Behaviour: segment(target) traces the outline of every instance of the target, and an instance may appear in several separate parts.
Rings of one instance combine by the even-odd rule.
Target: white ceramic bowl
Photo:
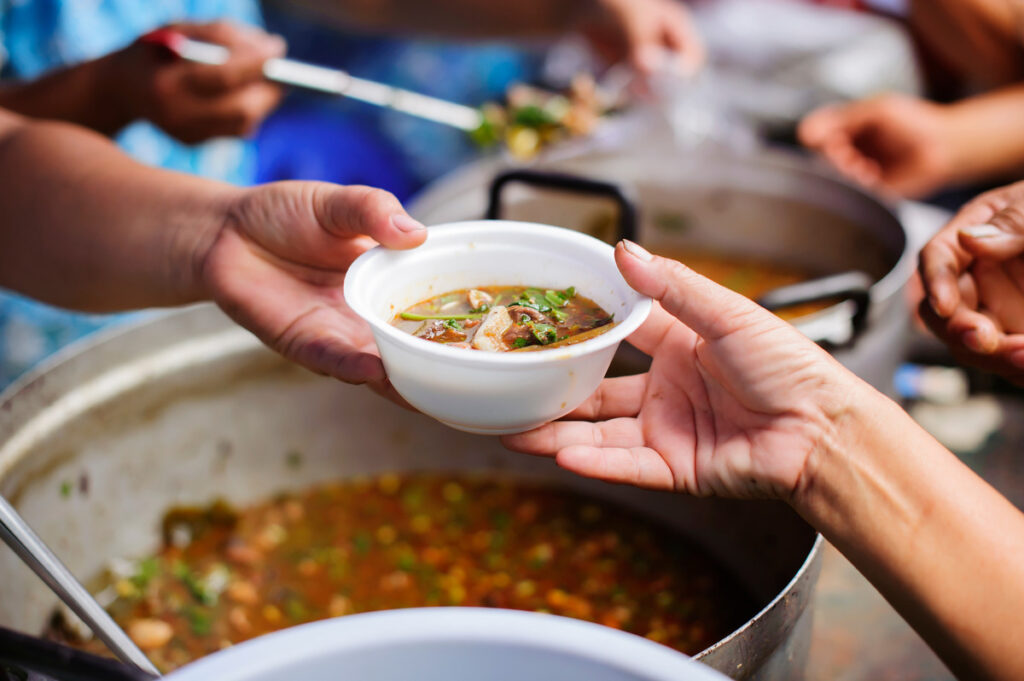
[[[304,681],[334,681],[341,679],[387,681],[555,681],[582,679],[589,681],[726,681],[726,677],[678,652],[635,635],[586,622],[551,615],[505,610],[470,608],[425,608],[360,614],[298,626],[251,640],[201,659],[164,677],[169,681],[277,681],[297,679]]]
[[[525,431],[565,415],[592,394],[604,376],[619,343],[641,325],[650,311],[652,301],[631,289],[615,267],[612,246],[573,230],[522,222],[481,220],[431,227],[425,245],[404,252],[377,247],[358,257],[345,276],[344,295],[351,308],[370,324],[391,384],[412,406],[454,428],[474,433],[499,434]],[[563,348],[524,353],[495,353],[449,347],[414,337],[390,324],[396,315],[412,305],[448,291],[489,285],[525,285],[562,290],[572,286],[615,316],[616,327],[590,340]]]

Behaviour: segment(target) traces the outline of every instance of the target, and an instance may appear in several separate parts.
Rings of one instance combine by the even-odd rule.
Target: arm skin
[[[677,262],[655,257],[627,241],[615,250],[618,267],[633,288],[661,302],[630,342],[653,356],[651,370],[645,375],[607,379],[597,393],[565,420],[502,439],[511,449],[555,458],[560,466],[589,477],[699,495],[785,500],[839,548],[917,630],[961,679],[1024,679],[1024,617],[1024,515],[913,422],[903,410],[842,367],[834,359],[793,328],[750,301],[710,281]]]
[[[136,164],[100,135],[64,123],[34,122],[0,110],[0,284],[53,304],[85,310],[106,311],[213,300],[232,318],[282,355],[310,369],[352,383],[367,383],[393,398],[368,327],[345,305],[342,289],[346,269],[358,255],[378,243],[395,248],[411,248],[423,242],[427,230],[407,215],[395,197],[378,189],[313,182],[284,182],[243,189]]]
[[[946,64],[975,87],[989,88],[1014,82],[1024,77],[1024,9],[1018,0],[911,0],[909,20],[911,27],[924,44]]]

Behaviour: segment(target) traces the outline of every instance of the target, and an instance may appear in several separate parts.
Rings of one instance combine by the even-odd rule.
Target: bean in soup
[[[507,286],[494,286],[448,292],[414,305],[395,317],[392,323],[400,329],[422,339],[455,347],[495,352],[524,351],[555,348],[582,342],[601,334],[614,326],[613,317],[593,301],[578,294],[573,287],[561,291],[531,287]]]

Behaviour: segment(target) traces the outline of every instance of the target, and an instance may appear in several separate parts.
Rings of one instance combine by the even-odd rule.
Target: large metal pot
[[[284,362],[210,306],[182,310],[91,342],[13,387],[0,401],[0,490],[81,579],[96,574],[112,556],[138,556],[157,548],[161,515],[172,505],[207,503],[219,497],[240,505],[320,481],[388,470],[487,470],[552,480],[614,500],[666,521],[699,543],[742,581],[763,608],[748,623],[698,657],[735,678],[792,679],[801,677],[811,623],[809,603],[820,567],[821,538],[786,506],[778,503],[697,499],[587,481],[560,471],[552,462],[508,453],[496,439],[455,432],[425,417],[398,408],[366,390],[313,375]],[[0,554],[0,625],[34,633],[41,632],[56,603],[53,595],[5,548]]]
[[[549,223],[584,231],[608,240],[625,234],[654,250],[692,249],[776,262],[830,277],[805,290],[793,287],[771,302],[840,298],[841,302],[793,322],[804,334],[828,346],[845,365],[877,387],[889,392],[894,369],[901,363],[910,321],[902,294],[914,268],[916,251],[894,210],[877,199],[823,171],[802,157],[780,152],[761,151],[739,154],[710,148],[678,151],[647,147],[592,151],[557,160],[541,160],[508,176],[509,164],[498,158],[461,169],[429,187],[411,204],[412,213],[428,224],[489,216]],[[617,204],[621,221],[618,235],[608,217],[610,204]],[[631,221],[629,203],[636,208],[637,218]]]

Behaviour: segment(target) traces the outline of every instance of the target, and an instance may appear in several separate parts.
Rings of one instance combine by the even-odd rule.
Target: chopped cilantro
[[[549,324],[537,323],[532,322],[527,324],[533,335],[540,344],[545,345],[555,342],[557,335],[555,327]]]
[[[145,589],[148,584],[159,572],[159,560],[155,557],[149,557],[139,562],[135,573],[130,580],[141,590]]]
[[[212,618],[210,614],[203,609],[195,607],[189,607],[184,613],[192,632],[197,635],[201,636],[209,634],[212,629]]]
[[[512,344],[514,348],[521,348],[527,346],[529,343],[526,338],[515,338]]]

